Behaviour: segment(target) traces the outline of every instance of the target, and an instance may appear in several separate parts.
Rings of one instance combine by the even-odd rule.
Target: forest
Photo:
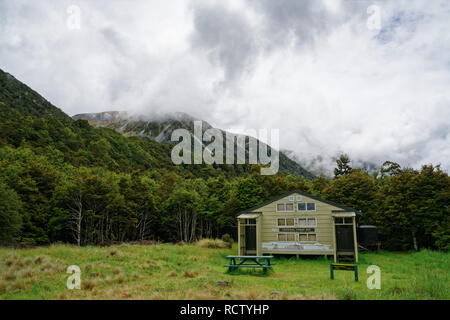
[[[360,210],[362,214],[358,223],[377,225],[383,248],[390,250],[450,249],[450,177],[439,165],[425,164],[421,169],[403,168],[395,162],[387,161],[375,172],[369,172],[363,168],[352,168],[349,157],[343,154],[337,159],[334,177],[319,176],[312,179],[281,172],[272,176],[261,176],[259,165],[173,165],[170,159],[171,145],[134,137],[125,137],[110,129],[91,127],[86,120],[73,120],[35,92],[6,73],[0,71],[0,241],[2,245],[31,246],[63,242],[82,246],[137,241],[192,242],[201,238],[213,238],[228,234],[235,236],[236,215],[240,212],[292,189],[297,189]]]

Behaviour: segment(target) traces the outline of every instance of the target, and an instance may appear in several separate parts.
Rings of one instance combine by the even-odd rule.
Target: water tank
[[[358,243],[359,243],[364,246],[365,245],[369,245],[376,244],[378,241],[377,231],[377,227],[372,225],[360,225],[358,228],[357,233],[357,237]]]

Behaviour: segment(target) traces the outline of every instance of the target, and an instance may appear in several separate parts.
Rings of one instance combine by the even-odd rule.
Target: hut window
[[[298,211],[316,211],[316,204],[314,203],[298,203]]]
[[[299,225],[302,227],[316,227],[317,225],[317,220],[314,216],[313,218],[299,218]]]
[[[278,240],[279,241],[295,241],[295,234],[291,233],[279,233],[277,234]]]
[[[256,219],[246,219],[245,223],[248,225],[256,225]]]
[[[352,217],[336,217],[335,220],[335,224],[345,224],[349,225],[353,224],[353,220]]]
[[[278,203],[276,207],[276,211],[279,212],[294,212],[294,204],[292,203]]]
[[[293,196],[289,196],[289,201],[294,201],[295,197]]]
[[[294,226],[295,222],[294,224],[294,218],[278,218],[277,221],[277,226]]]
[[[316,233],[300,233],[299,235],[299,239],[300,241],[309,242],[317,241],[317,237]]]

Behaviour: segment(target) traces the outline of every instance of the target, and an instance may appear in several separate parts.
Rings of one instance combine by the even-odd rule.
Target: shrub
[[[228,234],[224,234],[222,237],[222,240],[227,243],[229,248],[232,248],[233,242],[234,242],[232,237]]]
[[[203,248],[209,248],[218,249],[229,248],[229,244],[222,240],[218,239],[202,239],[198,241],[197,241],[195,245],[198,247]]]

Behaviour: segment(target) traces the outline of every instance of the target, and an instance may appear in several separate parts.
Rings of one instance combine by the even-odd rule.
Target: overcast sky
[[[387,1],[337,0],[320,1],[284,0],[210,1],[105,1],[0,0],[0,68],[26,83],[68,114],[114,110],[127,110],[142,113],[160,113],[164,111],[183,111],[223,129],[280,128],[280,147],[293,150],[301,158],[307,159],[322,156],[326,166],[329,158],[341,152],[347,152],[351,158],[380,164],[387,159],[417,168],[426,163],[441,164],[448,172],[450,164],[450,0]]]

